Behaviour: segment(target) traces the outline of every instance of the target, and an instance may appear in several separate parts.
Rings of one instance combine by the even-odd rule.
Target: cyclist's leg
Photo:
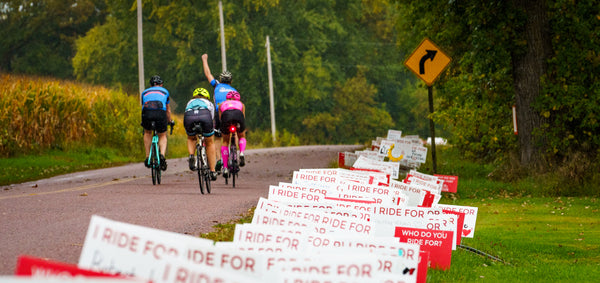
[[[160,154],[164,156],[165,156],[166,152],[167,144],[167,135],[166,130],[165,132],[157,134],[159,138],[159,142]]]
[[[153,135],[151,127],[151,114],[148,110],[144,109],[142,111],[142,121],[141,126],[143,127],[144,133],[143,139],[146,159],[149,157],[150,148],[152,140],[152,135]]]
[[[189,155],[188,160],[190,170],[195,170],[196,165],[195,152],[196,148],[197,138],[194,134],[194,136],[190,136],[188,135],[186,143],[187,143],[187,147]]]
[[[245,131],[238,133],[238,137],[239,141],[238,141],[240,153],[242,153],[244,152],[246,148],[246,144]]]
[[[228,132],[227,134],[223,134],[222,138],[221,155],[223,159],[223,166],[226,170],[228,167],[228,161],[227,163],[229,156],[229,143],[230,135]]]
[[[152,131],[144,129],[144,136],[143,138],[145,150],[146,156],[147,159],[149,157],[151,142],[152,144],[152,139],[153,135]]]

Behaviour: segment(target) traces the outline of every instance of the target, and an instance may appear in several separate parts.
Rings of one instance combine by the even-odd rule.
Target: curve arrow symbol
[[[430,59],[430,61],[433,61],[437,53],[437,50],[426,50],[427,54],[423,56],[420,60],[419,67],[419,73],[421,74],[425,74],[425,61],[428,59]]]

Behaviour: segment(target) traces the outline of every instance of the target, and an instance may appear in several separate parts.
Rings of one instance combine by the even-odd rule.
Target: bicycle
[[[227,161],[229,173],[227,177],[224,175],[225,180],[225,184],[228,184],[228,178],[231,177],[232,181],[233,188],[235,188],[235,182],[239,172],[240,168],[238,161],[237,148],[236,144],[237,130],[238,125],[229,125],[228,129],[230,133],[229,154],[229,157]]]
[[[193,127],[193,131],[197,136],[196,150],[195,154],[196,162],[196,170],[198,173],[199,185],[201,193],[204,194],[204,187],[209,195],[211,192],[211,182],[210,169],[207,160],[207,154],[205,144],[205,138],[202,134],[202,128],[200,122],[195,122]]]
[[[160,149],[158,143],[159,139],[156,130],[156,122],[152,120],[151,126],[153,133],[152,141],[148,159],[148,164],[151,169],[152,179],[153,186],[161,183],[161,170]],[[168,123],[171,128],[171,133],[172,135],[173,127],[174,123]]]

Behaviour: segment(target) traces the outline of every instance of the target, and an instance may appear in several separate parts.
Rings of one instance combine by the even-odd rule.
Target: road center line
[[[36,196],[52,194],[77,191],[96,188],[111,185],[124,183],[129,182],[136,178],[127,178],[125,179],[113,180],[108,182],[97,184],[92,184],[78,187],[62,189],[61,190],[45,192],[25,194],[23,195],[15,195],[0,197],[0,200],[7,199],[21,198],[23,197]]]

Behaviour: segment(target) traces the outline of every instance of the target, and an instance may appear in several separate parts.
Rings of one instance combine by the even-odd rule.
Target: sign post
[[[432,157],[433,173],[436,173],[437,168],[435,144],[435,128],[433,118],[434,109],[433,104],[433,97],[432,86],[434,82],[438,77],[440,73],[444,70],[451,60],[452,59],[448,56],[432,42],[428,39],[426,37],[404,63],[407,67],[427,84],[428,88],[429,102],[430,118],[430,129],[431,141]]]

